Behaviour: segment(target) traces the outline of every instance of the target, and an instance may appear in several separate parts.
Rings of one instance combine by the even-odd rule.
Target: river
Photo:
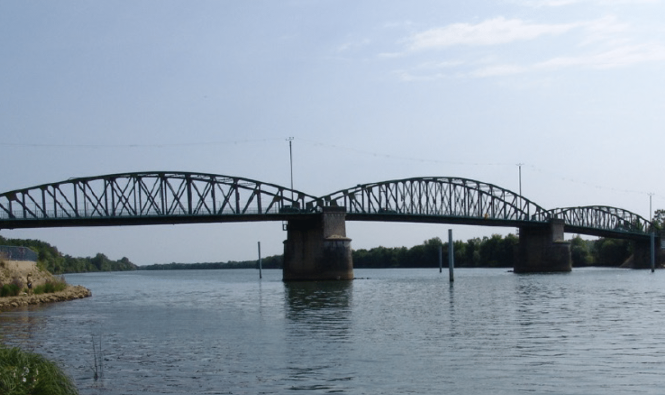
[[[356,270],[353,282],[283,283],[279,270],[266,270],[260,280],[257,270],[153,271],[79,274],[66,275],[68,283],[84,285],[94,292],[91,298],[0,313],[0,341],[40,353],[59,362],[75,381],[82,394],[289,394],[297,393],[388,394],[661,394],[665,376],[665,272],[606,269],[574,269],[572,273],[518,275],[503,269],[456,269],[454,285],[449,283],[447,274],[434,269]],[[101,349],[101,366],[96,369],[100,379],[94,380],[96,352],[92,344]]]

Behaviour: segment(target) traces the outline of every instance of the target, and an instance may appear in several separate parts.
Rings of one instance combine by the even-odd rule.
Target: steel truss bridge
[[[284,221],[316,215],[326,207],[346,207],[346,220],[436,223],[519,227],[538,226],[555,219],[563,219],[566,232],[608,237],[639,239],[648,238],[654,226],[649,220],[627,210],[604,206],[568,207],[548,210],[528,199],[502,187],[470,179],[451,177],[421,177],[387,181],[360,185],[318,197],[277,185],[240,177],[186,172],[138,172],[79,178],[7,192],[0,194],[0,229],[87,226],[107,226],[219,222]]]

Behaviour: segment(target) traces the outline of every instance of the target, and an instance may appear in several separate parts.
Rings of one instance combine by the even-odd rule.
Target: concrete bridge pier
[[[633,253],[621,267],[625,267],[637,269],[646,269],[651,268],[652,258],[652,247],[651,240],[636,240],[632,242]],[[662,265],[665,261],[665,251],[663,249],[665,237],[665,233],[656,233],[654,239],[653,252],[654,268],[662,267]]]
[[[346,211],[344,207],[325,207],[321,215],[313,219],[297,219],[288,221],[287,238],[284,243],[283,281],[349,280],[353,280],[353,268],[351,244],[351,239],[346,237],[345,222]]]
[[[564,241],[564,221],[561,219],[553,219],[548,224],[533,226],[525,226],[519,228],[519,243],[517,257],[514,270],[517,273],[554,272],[568,272],[572,270],[572,266],[570,242]]]

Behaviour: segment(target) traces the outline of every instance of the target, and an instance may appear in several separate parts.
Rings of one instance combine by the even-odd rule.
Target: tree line
[[[258,268],[258,260],[252,260],[250,261],[239,261],[217,262],[195,263],[178,263],[156,264],[140,266],[137,268],[140,270],[186,270],[227,269],[251,269]],[[263,269],[282,269],[283,255],[276,255],[263,258],[261,264]]]
[[[368,250],[361,249],[353,252],[354,268],[410,268],[439,267],[439,249],[441,249],[443,264],[448,266],[448,252],[449,244],[443,242],[437,237],[428,240],[421,244],[411,248],[401,247],[393,248],[379,247]],[[496,234],[489,237],[475,238],[465,241],[453,241],[453,247],[455,266],[471,268],[480,267],[514,268],[519,239],[517,235],[511,234],[504,236]],[[630,241],[626,240],[610,239],[586,240],[576,235],[571,241],[571,258],[573,267],[598,266],[620,266],[632,255],[632,247]]]
[[[442,252],[443,264],[448,266],[448,243],[444,243],[440,238],[435,237],[413,247],[382,247],[354,250],[352,254],[354,268],[418,268],[439,267],[439,247]],[[476,238],[453,242],[455,266],[472,268],[477,267],[502,268],[514,268],[519,237],[511,233],[505,236],[495,234],[490,237]],[[625,262],[632,253],[631,244],[626,240],[610,239],[586,240],[576,235],[571,241],[571,258],[574,267],[595,266],[619,266]],[[178,263],[156,264],[139,267],[139,270],[175,270],[198,269],[235,269],[258,268],[258,259],[247,261],[212,262],[204,263]],[[266,269],[281,269],[283,265],[283,255],[274,255],[262,259],[262,267]]]
[[[28,247],[38,254],[38,266],[54,274],[110,271],[141,270],[227,269],[258,268],[258,260],[196,263],[172,263],[137,266],[124,257],[119,260],[112,260],[100,252],[93,257],[75,257],[61,254],[56,247],[40,240],[8,239],[0,236],[0,245]],[[381,247],[354,250],[352,254],[354,268],[416,268],[439,267],[439,247],[442,251],[443,265],[448,265],[448,244],[436,237],[412,247]],[[502,267],[509,268],[514,267],[519,237],[511,233],[505,236],[494,234],[493,236],[453,242],[455,266],[472,268],[477,267]],[[596,266],[619,266],[627,260],[632,253],[631,243],[627,240],[600,238],[596,240],[587,240],[575,235],[571,241],[571,255],[573,267]],[[266,269],[281,269],[283,265],[283,255],[267,256],[262,259],[262,267]]]
[[[137,266],[131,262],[128,258],[124,257],[119,260],[112,260],[102,253],[98,253],[93,257],[75,257],[68,255],[64,255],[55,247],[46,242],[30,239],[10,239],[0,236],[0,245],[25,247],[29,248],[38,254],[37,264],[39,268],[47,270],[54,274],[112,271],[117,271],[136,270]]]

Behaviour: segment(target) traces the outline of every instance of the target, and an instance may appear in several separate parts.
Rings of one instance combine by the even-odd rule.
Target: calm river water
[[[354,282],[282,284],[280,270],[265,271],[261,281],[256,270],[160,271],[66,275],[68,283],[84,285],[93,291],[92,298],[17,311],[0,313],[0,341],[38,352],[60,362],[75,380],[82,394],[288,394],[297,393],[394,394],[662,394],[665,382],[665,273],[611,269],[575,269],[572,273],[551,275],[517,275],[502,269],[457,269],[454,286],[439,270],[357,270]],[[93,380],[93,343],[100,345],[103,353],[103,380]]]

